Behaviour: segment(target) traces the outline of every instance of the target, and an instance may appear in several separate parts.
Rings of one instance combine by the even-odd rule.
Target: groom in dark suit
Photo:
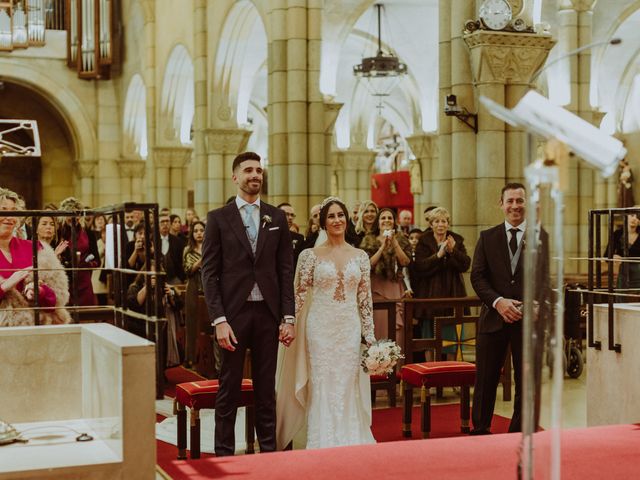
[[[256,430],[261,452],[275,451],[276,446],[275,380],[278,340],[288,347],[295,337],[292,244],[285,216],[282,211],[261,201],[259,196],[263,179],[263,171],[258,154],[246,151],[235,158],[233,164],[233,180],[237,187],[237,197],[225,206],[208,213],[203,249],[202,275],[204,292],[210,318],[215,326],[216,338],[223,351],[220,379],[220,389],[216,399],[215,420],[215,452],[217,456],[233,455],[235,448],[234,429],[237,409],[241,399],[241,383],[246,349],[250,348],[256,410]]]
[[[472,286],[483,303],[479,318],[476,345],[476,366],[477,370],[472,409],[473,430],[471,435],[489,434],[495,404],[497,387],[508,347],[511,346],[515,383],[514,412],[509,428],[510,432],[521,431],[522,321],[522,306],[524,281],[523,262],[524,256],[523,249],[526,224],[525,216],[526,194],[524,185],[517,183],[509,183],[502,188],[500,204],[505,219],[503,223],[482,232],[474,253],[471,275]]]

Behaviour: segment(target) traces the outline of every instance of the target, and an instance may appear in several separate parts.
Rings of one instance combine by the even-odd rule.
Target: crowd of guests
[[[464,245],[464,237],[450,230],[451,216],[445,208],[433,206],[426,208],[423,213],[427,228],[422,230],[413,225],[413,213],[403,208],[398,212],[389,208],[380,208],[375,202],[368,200],[355,203],[351,211],[351,216],[345,237],[348,243],[365,251],[369,256],[371,268],[371,286],[374,299],[396,299],[405,297],[430,298],[465,297],[466,293],[462,274],[470,268],[471,260]],[[295,261],[304,249],[311,248],[324,242],[323,233],[319,226],[320,204],[311,207],[304,235],[300,234],[300,228],[295,222],[296,214],[291,204],[283,203],[277,207],[284,211],[291,231]],[[450,315],[449,309],[429,309],[418,304],[412,319],[414,338],[434,338],[434,317]],[[378,310],[374,312],[375,338],[389,338],[387,315],[386,311]],[[398,304],[396,310],[396,341],[402,345],[405,319],[402,305]],[[454,327],[444,327],[443,339],[455,339]]]
[[[424,218],[428,227],[423,231],[413,225],[413,212],[380,207],[368,199],[353,205],[346,235],[348,244],[365,251],[370,259],[372,292],[374,299],[394,299],[410,296],[417,298],[442,298],[466,295],[462,274],[469,269],[470,263],[462,237],[450,230],[451,216],[443,207],[430,207],[424,210]],[[197,340],[207,322],[198,321],[198,297],[203,294],[201,275],[202,251],[205,227],[193,209],[186,209],[184,218],[167,208],[162,208],[158,216],[161,250],[161,265],[166,283],[161,301],[168,319],[167,365],[182,363],[190,366],[197,362]],[[107,225],[112,218],[99,214],[74,217],[41,216],[35,228],[26,221],[20,226],[17,217],[11,229],[11,237],[36,238],[40,244],[50,247],[60,264],[60,271],[66,271],[65,293],[57,303],[84,306],[109,304],[108,270],[104,268]],[[144,211],[132,210],[124,213],[124,226],[128,242],[125,247],[126,268],[147,273],[154,266],[147,257],[153,255],[153,241],[149,252],[145,238]],[[296,222],[296,213],[292,205],[283,202],[277,207],[284,211],[291,234],[295,265],[302,250],[324,243],[326,235],[319,223],[320,204],[310,208],[308,223],[302,229]],[[155,277],[142,273],[126,275],[127,307],[143,314],[147,303],[147,276],[155,283]],[[414,320],[414,337],[431,338],[434,334],[433,317],[447,315],[447,311],[417,307]],[[56,204],[45,205],[44,210],[82,211],[90,208],[71,196]],[[377,338],[389,337],[386,311],[379,310],[374,313],[375,333]],[[400,345],[403,341],[404,309],[398,304],[396,312],[396,339]],[[19,195],[5,196],[16,209],[25,209]],[[144,335],[144,322],[130,320],[131,330]],[[40,305],[55,304],[44,290],[40,296]],[[215,364],[219,366],[220,352],[214,344]],[[151,304],[155,303],[154,287],[149,295]],[[72,238],[75,243],[75,256],[71,252]],[[444,331],[445,338],[453,333]]]

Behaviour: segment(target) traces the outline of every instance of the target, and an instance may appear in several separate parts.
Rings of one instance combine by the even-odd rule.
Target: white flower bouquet
[[[392,372],[399,359],[404,358],[398,345],[393,341],[389,339],[376,340],[371,346],[370,346],[363,351],[361,364],[365,373],[372,375],[387,375]]]

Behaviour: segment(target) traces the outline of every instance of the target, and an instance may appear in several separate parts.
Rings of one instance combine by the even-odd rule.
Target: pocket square
[[[269,231],[277,230],[281,227],[277,226],[275,227],[273,227],[269,228]]]

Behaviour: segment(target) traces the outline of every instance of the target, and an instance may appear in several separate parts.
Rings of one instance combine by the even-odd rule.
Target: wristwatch
[[[293,325],[295,326],[296,322],[296,320],[294,316],[289,315],[285,315],[283,319],[283,322],[284,324]]]

